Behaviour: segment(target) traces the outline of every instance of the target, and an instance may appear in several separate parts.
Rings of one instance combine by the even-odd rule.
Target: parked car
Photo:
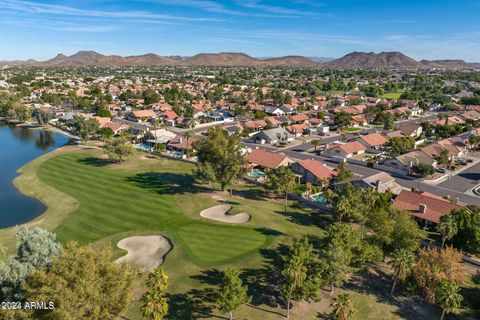
[[[447,169],[445,168],[437,168],[436,171],[440,173],[446,173],[447,171]]]
[[[467,160],[463,159],[457,159],[455,162],[458,164],[462,165],[466,165],[467,164]]]

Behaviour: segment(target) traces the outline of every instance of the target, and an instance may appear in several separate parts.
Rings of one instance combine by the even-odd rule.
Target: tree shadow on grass
[[[316,226],[321,228],[325,228],[333,222],[331,214],[319,211],[315,209],[305,211],[305,206],[297,202],[291,205],[289,205],[286,212],[283,210],[279,210],[275,211],[276,213],[287,217],[290,222],[301,225],[306,226]]]
[[[154,172],[145,172],[133,175],[126,178],[127,181],[141,188],[153,191],[159,194],[172,194],[195,193],[206,191],[206,188],[196,185],[193,176],[188,174],[180,173]]]
[[[265,227],[257,227],[259,228],[255,228],[254,230],[259,232],[264,235],[270,236],[274,236],[275,237],[285,235],[284,233],[280,232],[280,231]]]
[[[250,200],[263,201],[267,201],[265,191],[259,188],[246,188],[248,189],[234,190],[234,195],[239,195],[244,198]]]
[[[281,254],[286,253],[287,247],[282,244],[273,249],[261,249],[260,253],[265,259],[265,263],[259,268],[248,268],[243,270],[241,277],[244,283],[248,285],[248,291],[252,298],[250,306],[257,309],[264,305],[273,308],[284,305],[283,301],[279,298],[280,284],[280,276],[278,266],[282,266]],[[271,311],[269,311],[275,313],[277,312]]]
[[[187,319],[214,318],[225,319],[224,317],[216,316],[212,314],[214,310],[214,304],[216,296],[216,292],[215,288],[220,284],[222,273],[216,269],[211,269],[200,272],[200,274],[191,276],[191,278],[196,280],[205,285],[209,286],[201,289],[192,289],[186,293],[169,295],[169,300],[170,298],[168,319]]]
[[[105,159],[94,157],[88,157],[86,158],[81,158],[77,160],[80,163],[87,165],[98,167],[104,167],[110,164],[116,163],[115,162],[109,159]]]
[[[433,305],[424,301],[421,297],[414,293],[409,293],[403,285],[398,285],[393,297],[389,295],[392,284],[391,275],[384,271],[378,268],[370,268],[372,269],[353,275],[343,286],[344,289],[375,296],[378,302],[394,305],[398,308],[397,314],[401,317],[407,319],[435,319],[439,317],[439,309]]]

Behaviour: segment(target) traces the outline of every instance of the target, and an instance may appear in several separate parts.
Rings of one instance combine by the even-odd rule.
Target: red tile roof
[[[247,127],[257,129],[263,128],[267,126],[268,124],[263,120],[251,120],[253,121],[248,121],[244,123],[244,126]]]
[[[136,110],[131,113],[137,118],[145,118],[154,117],[156,115],[154,111],[152,110]]]
[[[349,154],[357,153],[358,152],[366,149],[360,142],[356,141],[354,141],[344,144],[335,144],[330,146],[330,149],[337,147],[339,148],[346,153]]]
[[[298,114],[296,115],[291,115],[290,118],[292,121],[297,122],[305,121],[309,119],[307,115],[303,114]]]
[[[333,178],[336,174],[336,172],[325,165],[321,162],[317,160],[310,159],[306,159],[304,160],[298,161],[299,166],[300,165],[306,170],[310,172],[316,177],[319,179],[329,179]]]
[[[178,116],[174,111],[165,111],[163,114],[165,118],[169,120],[173,120],[179,117]]]
[[[441,217],[450,213],[454,209],[458,210],[463,208],[463,206],[456,204],[454,204],[447,200],[432,194],[425,192],[415,192],[406,190],[402,190],[398,196],[395,199],[392,205],[394,208],[409,211],[413,216],[435,223],[439,223]],[[420,204],[426,205],[426,212],[422,214],[419,210]]]
[[[254,149],[246,158],[247,162],[262,166],[268,168],[276,168],[280,166],[285,159],[289,159],[285,154],[281,153],[274,153],[262,150],[263,149]]]
[[[371,146],[374,147],[380,146],[385,144],[388,142],[381,134],[377,133],[372,133],[364,136],[362,136],[358,139],[361,139]]]

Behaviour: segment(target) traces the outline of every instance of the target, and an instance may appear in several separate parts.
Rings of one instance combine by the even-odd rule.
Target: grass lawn
[[[77,147],[64,147],[35,160],[23,167],[15,183],[22,192],[39,199],[49,207],[46,212],[28,225],[37,225],[56,232],[58,239],[63,242],[74,241],[84,244],[91,243],[95,246],[110,245],[114,250],[115,259],[126,252],[115,247],[118,241],[128,236],[160,234],[169,238],[174,245],[162,266],[169,276],[170,319],[219,318],[219,314],[212,306],[212,296],[221,270],[228,266],[239,268],[253,298],[251,305],[242,306],[236,313],[236,319],[278,319],[283,317],[285,310],[278,301],[272,298],[271,276],[278,252],[277,245],[290,242],[291,238],[306,235],[323,236],[323,227],[331,223],[330,215],[307,208],[295,201],[290,201],[288,212],[283,212],[283,202],[267,198],[263,190],[253,185],[241,184],[235,186],[233,196],[196,184],[191,173],[194,165],[160,158],[147,158],[141,155],[123,164],[112,164],[102,159],[102,152],[98,150],[81,150]],[[399,309],[381,299],[386,295],[380,290],[363,292],[354,287],[346,287],[354,296],[354,304],[359,311],[355,319],[398,319]],[[200,217],[199,212],[204,209],[219,204],[219,197],[233,206],[232,213],[248,212],[253,218],[243,225],[232,225],[208,220]],[[313,303],[295,303],[292,312],[292,319],[316,319],[320,313],[328,312],[331,299],[329,293],[323,292],[321,301]],[[145,290],[140,278],[133,293],[134,300],[124,314],[125,319],[141,319],[139,299]],[[0,230],[0,240],[13,250],[13,228]]]
[[[361,128],[353,127],[350,127],[343,129],[348,132],[354,132],[363,130]]]
[[[389,99],[399,99],[403,92],[389,92],[384,94],[383,93],[382,98]]]

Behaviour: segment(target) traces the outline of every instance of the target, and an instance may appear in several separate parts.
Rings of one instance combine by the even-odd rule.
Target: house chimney
[[[426,213],[427,207],[427,205],[425,204],[420,204],[419,207],[419,213]]]
[[[183,141],[182,137],[179,138],[179,143],[181,144]]]
[[[381,180],[376,180],[376,191],[378,191],[380,187],[381,183]]]

